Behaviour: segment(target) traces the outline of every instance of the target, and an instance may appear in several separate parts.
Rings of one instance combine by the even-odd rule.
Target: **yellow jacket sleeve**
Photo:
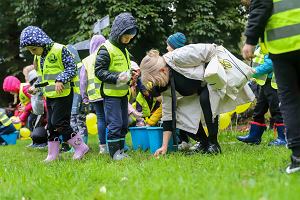
[[[151,126],[155,126],[160,119],[161,119],[162,115],[162,103],[159,108],[155,110],[151,116],[145,119],[145,122]]]

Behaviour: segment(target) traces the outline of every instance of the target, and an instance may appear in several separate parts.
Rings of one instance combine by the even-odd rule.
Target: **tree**
[[[29,25],[35,25],[40,27],[55,41],[64,44],[74,43],[91,38],[92,34],[92,26],[97,20],[109,14],[111,23],[115,16],[124,11],[130,12],[136,17],[139,30],[138,38],[128,47],[138,63],[144,57],[145,52],[153,48],[159,49],[162,52],[166,52],[166,40],[169,35],[175,32],[180,31],[186,34],[189,43],[206,42],[213,42],[218,44],[222,44],[227,48],[235,53],[239,52],[238,44],[244,27],[244,13],[241,12],[240,5],[240,0],[165,0],[155,0],[151,1],[145,0],[65,0],[45,0],[41,1],[37,0],[17,0],[13,1],[5,0],[0,0],[0,18],[1,22],[0,27],[0,60],[1,70],[5,69],[8,74],[14,73],[21,75],[20,71],[23,67],[32,62],[32,57],[28,52],[24,53],[25,59],[21,58],[19,54],[19,36],[22,29]],[[103,36],[109,37],[110,27],[103,30]],[[3,74],[1,73],[0,77],[3,81]]]

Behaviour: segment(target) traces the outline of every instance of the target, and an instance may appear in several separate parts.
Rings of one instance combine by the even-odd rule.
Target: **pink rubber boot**
[[[68,140],[68,143],[74,148],[75,152],[73,156],[74,161],[75,160],[78,160],[82,158],[89,150],[89,148],[84,142],[81,136],[79,135],[81,134],[76,134],[76,135],[72,137],[72,138]]]
[[[48,141],[48,155],[46,159],[43,161],[46,163],[48,163],[53,161],[57,159],[58,159],[59,154],[59,150],[60,142],[58,141]]]

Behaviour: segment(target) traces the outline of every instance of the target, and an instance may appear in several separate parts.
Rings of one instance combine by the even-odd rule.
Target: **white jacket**
[[[166,62],[172,69],[190,79],[200,80],[205,83],[204,79],[205,65],[207,63],[214,57],[217,52],[217,46],[214,44],[203,44],[191,44],[175,50],[164,55],[163,56]],[[196,134],[199,127],[200,120],[204,123],[204,118],[200,103],[200,96],[196,94],[192,96],[182,96],[176,91],[177,104],[176,105],[176,127],[183,130]],[[254,100],[255,97],[249,86],[246,84],[243,89],[236,93],[232,93],[231,87],[227,89],[225,94],[219,91],[215,91],[208,85],[211,108],[214,118],[221,113],[224,113],[235,109],[237,106]],[[162,103],[163,110],[162,117],[162,121],[172,120],[172,103],[171,90],[169,87],[162,95],[163,102]]]

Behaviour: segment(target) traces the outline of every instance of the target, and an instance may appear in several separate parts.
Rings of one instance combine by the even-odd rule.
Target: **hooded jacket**
[[[43,67],[44,61],[48,53],[51,49],[54,43],[54,41],[41,29],[37,27],[33,26],[27,26],[22,32],[20,38],[20,47],[23,48],[29,46],[42,47],[43,49],[43,53],[42,53],[40,62],[41,70],[43,70]],[[72,55],[66,47],[63,47],[62,52],[62,63],[65,68],[65,70],[59,74],[56,78],[56,80],[65,84],[65,83],[70,82],[72,78],[76,76],[77,69],[76,66],[74,59]]]
[[[112,25],[111,31],[109,39],[110,42],[117,47],[126,55],[125,52],[126,45],[125,44],[121,44],[120,39],[123,34],[127,31],[135,28],[137,31],[137,27],[135,19],[130,13],[120,13],[115,19]],[[97,78],[103,82],[109,83],[112,84],[116,84],[116,82],[120,73],[116,72],[111,72],[107,69],[109,69],[110,61],[110,57],[108,52],[105,46],[102,46],[98,52],[97,55],[95,66],[95,74]]]

